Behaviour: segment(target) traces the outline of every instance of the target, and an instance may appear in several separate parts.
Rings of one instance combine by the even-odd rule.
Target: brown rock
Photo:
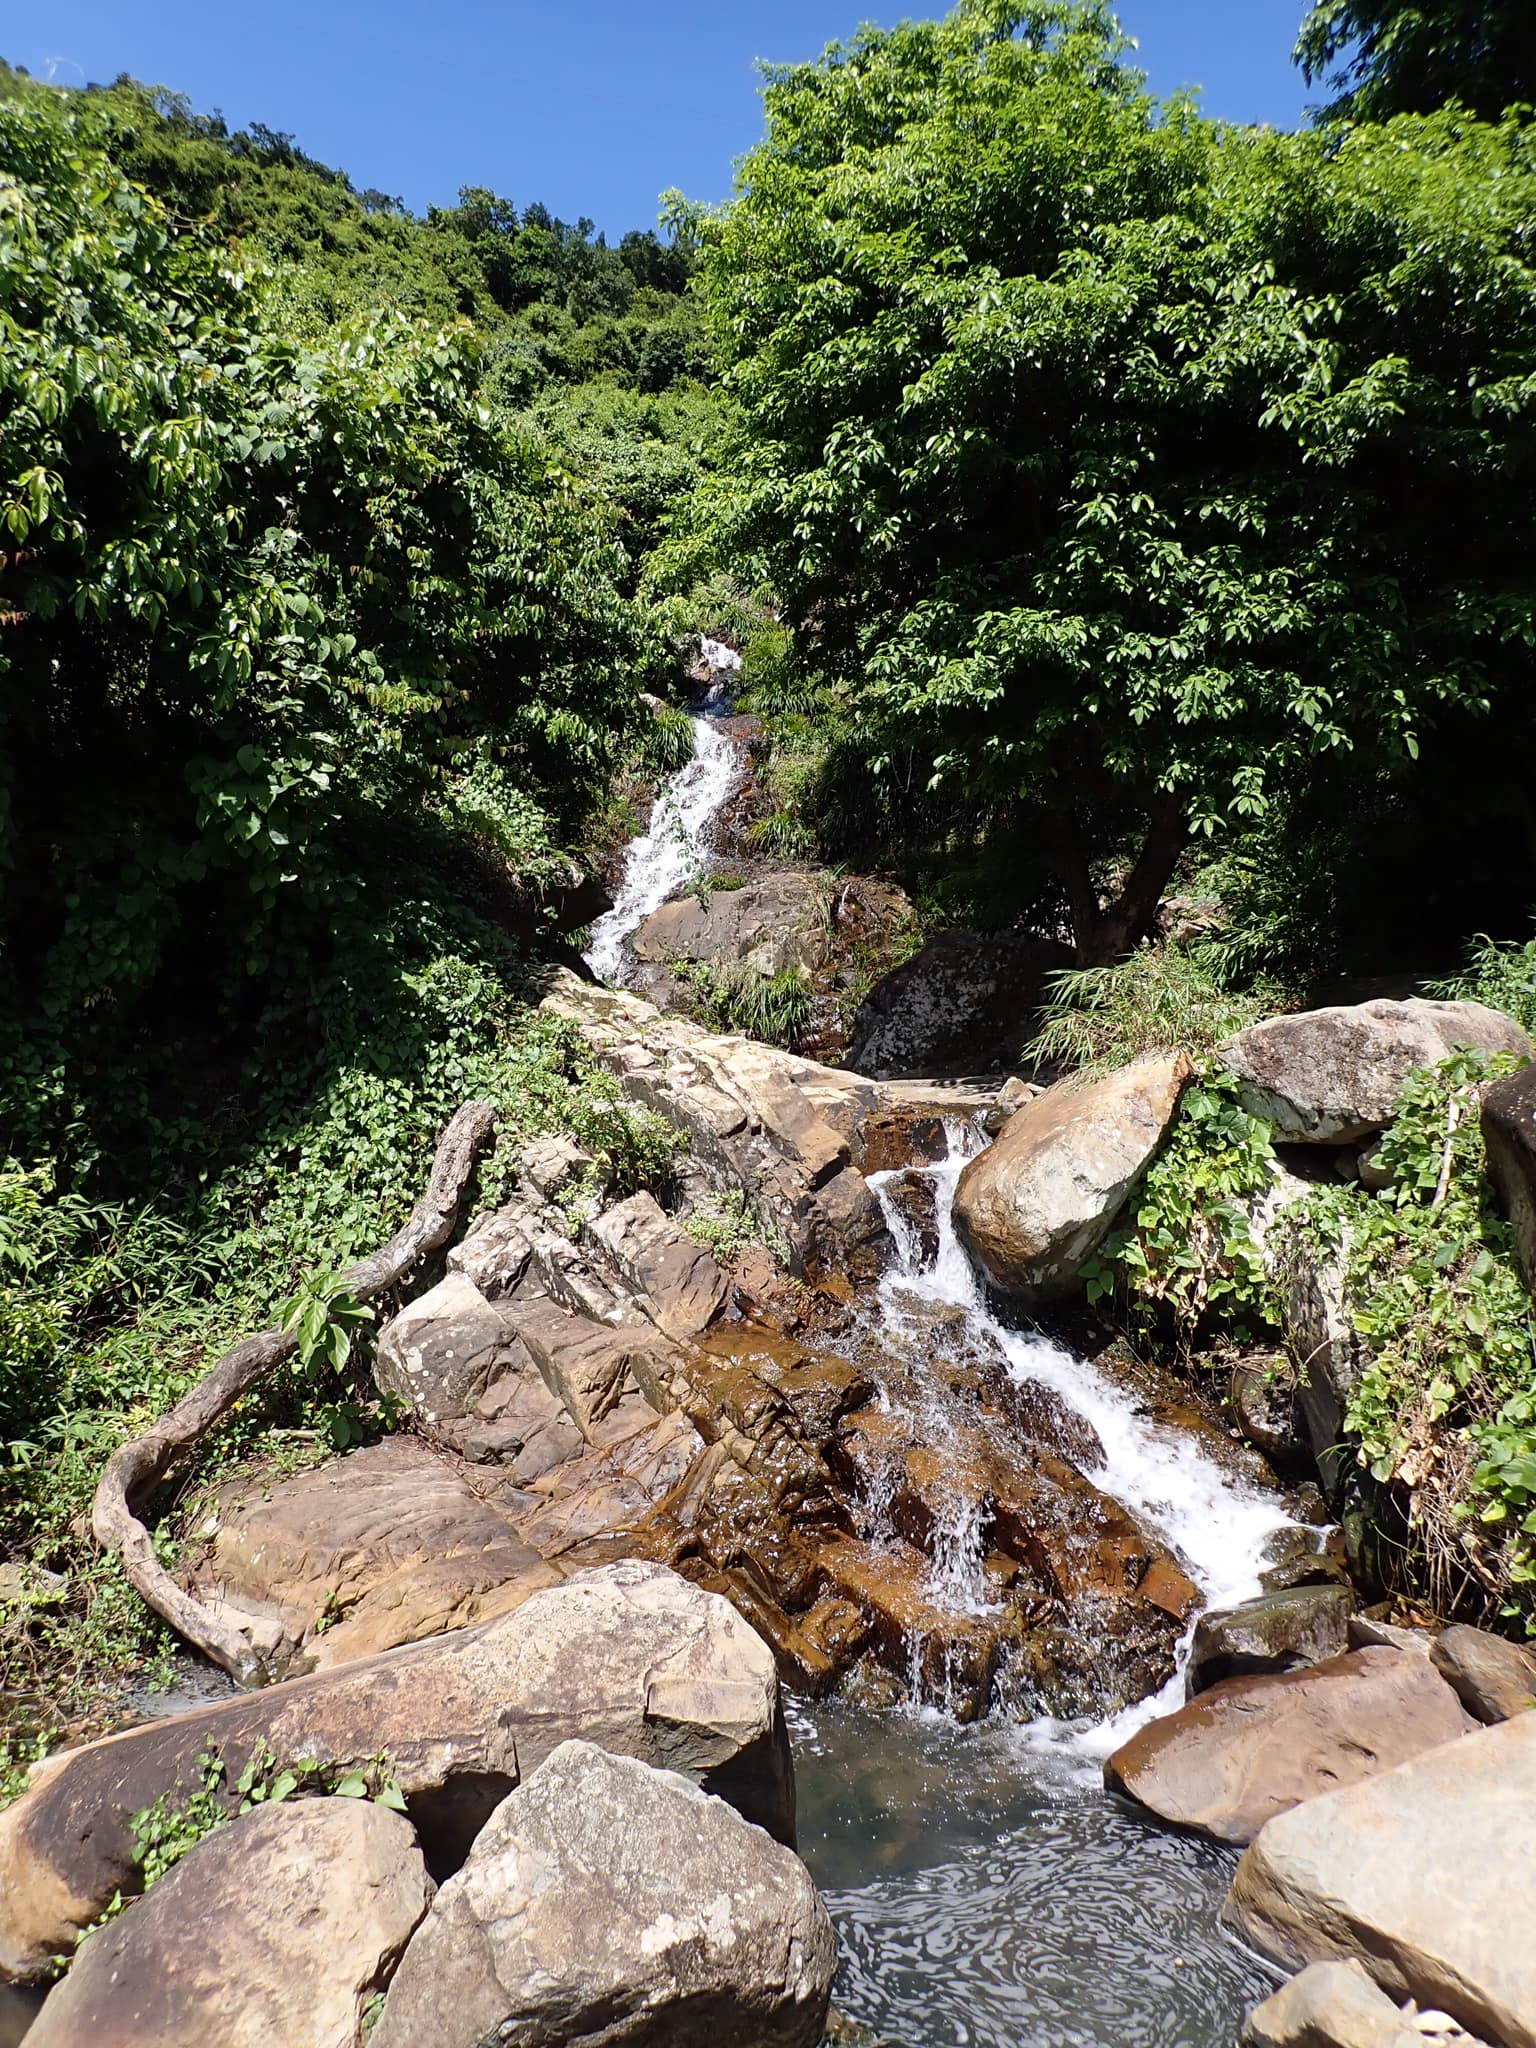
[[[1489,1171],[1514,1229],[1520,1264],[1528,1285],[1536,1290],[1536,1065],[1529,1065],[1493,1083],[1484,1091],[1481,1120]]]
[[[1463,1625],[1454,1625],[1441,1632],[1430,1648],[1431,1661],[1477,1721],[1487,1724],[1499,1723],[1536,1706],[1536,1655],[1503,1638]]]
[[[966,1166],[958,1184],[954,1208],[956,1228],[991,1282],[1002,1288],[1047,1298],[1069,1294],[1163,1141],[1193,1068],[1186,1054],[1142,1060],[1106,1076],[1065,1081],[1017,1109],[993,1145]]]
[[[1392,1122],[1401,1086],[1415,1070],[1436,1064],[1457,1049],[1480,1049],[1532,1058],[1531,1040],[1513,1019],[1475,1002],[1433,1002],[1415,998],[1401,1002],[1382,1000],[1275,1017],[1250,1027],[1219,1047],[1219,1055],[1238,1080],[1243,1105],[1272,1124],[1276,1139],[1291,1143],[1343,1144],[1370,1137]]]
[[[292,1651],[308,1645],[307,1669],[320,1669],[498,1617],[564,1576],[518,1536],[510,1518],[474,1492],[459,1468],[414,1439],[401,1437],[375,1444],[265,1488],[258,1499],[228,1488],[219,1501],[217,1534],[192,1579],[198,1596],[212,1607],[237,1609],[241,1619],[275,1626]]]
[[[66,1978],[53,1990],[26,2041],[31,2048],[203,2048],[215,2039],[222,2048],[349,2048],[361,2043],[363,2013],[427,1910],[433,1890],[408,1820],[364,1799],[308,1798],[252,1810],[200,1841],[146,1896],[87,1938]]]
[[[1353,1652],[1299,1672],[1230,1679],[1208,1689],[1175,1713],[1147,1724],[1105,1763],[1105,1782],[1173,1824],[1229,1844],[1246,1844],[1276,1814],[1308,1798],[1391,1768],[1426,1748],[1455,1738],[1471,1726],[1454,1695],[1421,1657],[1381,1647]]]
[[[690,1239],[648,1192],[642,1191],[608,1209],[586,1226],[586,1234],[642,1297],[663,1332],[678,1338],[694,1337],[708,1327],[726,1306],[730,1285],[710,1252]]]
[[[1536,2048],[1536,1942],[1532,1941],[1531,1901],[1536,1895],[1536,1715],[1527,1714],[1423,1752],[1388,1772],[1307,1801],[1270,1821],[1242,1856],[1222,1917],[1258,1951],[1291,1970],[1318,1960],[1358,1958],[1390,1997],[1442,2010],[1471,2033],[1509,2048]]]
[[[0,1977],[35,1978],[134,1876],[130,1817],[168,1792],[201,1783],[200,1757],[214,1748],[234,1780],[260,1746],[279,1763],[303,1755],[347,1771],[387,1757],[435,1870],[454,1867],[497,1802],[560,1741],[576,1735],[690,1774],[785,1840],[793,1837],[793,1780],[772,1658],[734,1609],[661,1567],[636,1562],[583,1573],[494,1622],[155,1722],[51,1758],[34,1772],[31,1788],[0,1815]]]
[[[1444,2015],[1419,2015],[1416,2010],[1404,2011],[1378,1988],[1358,1961],[1314,1963],[1256,2008],[1245,2022],[1241,2048],[1428,2048],[1480,2048],[1478,2044]],[[1421,2022],[1434,2018],[1433,2027]]]

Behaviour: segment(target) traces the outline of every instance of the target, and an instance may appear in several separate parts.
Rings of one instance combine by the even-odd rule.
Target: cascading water
[[[739,654],[706,636],[700,644],[711,679],[705,690],[705,710],[693,717],[694,749],[691,759],[670,777],[657,796],[646,830],[627,848],[621,880],[612,908],[595,922],[584,960],[600,980],[620,984],[628,979],[632,965],[624,942],[646,917],[691,884],[706,866],[706,833],[743,772],[740,750],[716,722],[724,705],[725,682],[741,665]]]
[[[897,1251],[877,1290],[881,1317],[892,1333],[900,1334],[918,1303],[962,1312],[973,1335],[1002,1352],[1014,1380],[1048,1386],[1093,1431],[1104,1453],[1095,1481],[1169,1545],[1211,1607],[1230,1606],[1259,1593],[1267,1543],[1293,1520],[1279,1501],[1233,1479],[1191,1437],[1149,1421],[1134,1398],[1090,1364],[1038,1333],[1010,1330],[988,1309],[983,1286],[953,1228],[953,1203],[960,1172],[985,1144],[974,1129],[953,1123],[947,1130],[948,1158],[920,1172],[934,1184],[938,1254],[925,1262],[918,1236],[891,1198],[892,1172],[871,1176]],[[1184,1656],[1164,1691],[1087,1730],[1041,1721],[1030,1730],[1035,1741],[1065,1740],[1084,1755],[1104,1757],[1144,1721],[1182,1702]],[[930,1583],[937,1604],[967,1612],[980,1590],[979,1504],[961,1498],[944,1518],[950,1530],[970,1538],[974,1562],[968,1578],[946,1553]],[[926,1402],[920,1420],[930,1439],[946,1430],[942,1403]]]
[[[1217,1914],[1235,1859],[1229,1852],[1167,1832],[1103,1794],[1096,1763],[1145,1719],[1180,1702],[1187,1641],[1165,1692],[1099,1722],[1038,1719],[1020,1726],[1001,1715],[962,1729],[933,1708],[872,1716],[835,1703],[795,1710],[801,1846],[837,1924],[844,1960],[836,1997],[849,2016],[908,2048],[1230,2048],[1244,2011],[1273,1987],[1265,1968],[1221,1934]],[[1257,1594],[1267,1541],[1291,1521],[1280,1501],[1232,1477],[1194,1440],[1148,1418],[1133,1394],[1044,1336],[1010,1329],[996,1318],[952,1224],[958,1175],[984,1142],[971,1127],[953,1126],[943,1163],[872,1177],[896,1249],[874,1305],[890,1347],[932,1344],[936,1314],[1006,1359],[1010,1378],[1050,1388],[1103,1446],[1094,1480],[1170,1547],[1212,1606]],[[948,1613],[973,1613],[990,1592],[983,1571],[986,1504],[957,1487],[932,1533],[928,1596]],[[901,1389],[915,1433],[942,1453],[957,1426],[936,1374]],[[928,1244],[894,1200],[897,1181],[915,1175],[931,1182],[935,1198]],[[913,1697],[936,1700],[913,1645]],[[865,1508],[877,1526],[882,1502],[867,1496]]]

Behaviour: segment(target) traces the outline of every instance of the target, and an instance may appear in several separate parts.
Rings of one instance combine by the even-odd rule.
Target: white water
[[[629,978],[631,964],[625,942],[646,917],[692,884],[707,866],[706,834],[740,777],[743,765],[739,750],[708,714],[693,718],[694,750],[691,760],[669,778],[655,800],[646,831],[629,845],[613,907],[595,922],[584,960],[602,981],[620,984]],[[712,675],[706,694],[712,704],[722,701],[727,677],[741,667],[741,657],[723,644],[704,636],[700,646]]]
[[[904,1321],[903,1296],[962,1310],[973,1327],[1004,1354],[1014,1378],[1051,1387],[1096,1432],[1106,1459],[1093,1481],[1165,1541],[1213,1608],[1231,1606],[1258,1594],[1268,1540],[1292,1521],[1277,1499],[1233,1479],[1191,1436],[1157,1424],[1142,1413],[1134,1396],[1087,1362],[1041,1335],[1007,1329],[989,1312],[981,1282],[956,1235],[951,1210],[962,1166],[986,1144],[971,1127],[950,1124],[948,1159],[922,1171],[935,1183],[939,1247],[934,1263],[924,1266],[915,1233],[897,1211],[886,1189],[893,1174],[871,1175],[898,1253],[879,1285],[880,1312],[894,1330]],[[1106,1756],[1144,1722],[1182,1703],[1188,1636],[1174,1676],[1161,1693],[1090,1729],[1046,1720],[1031,1724],[1025,1738],[1034,1746],[1065,1746],[1091,1759]],[[942,1559],[929,1590],[954,1612],[970,1610],[984,1583],[981,1572],[984,1532],[973,1522],[968,1528],[975,1569],[958,1583],[953,1555]],[[957,1533],[966,1520],[957,1509]]]

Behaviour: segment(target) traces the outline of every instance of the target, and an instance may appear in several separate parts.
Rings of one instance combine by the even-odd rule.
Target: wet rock
[[[1269,1822],[1241,1858],[1222,1916],[1241,1938],[1289,1970],[1319,1960],[1358,1958],[1389,1996],[1444,2011],[1475,2036],[1513,2048],[1536,2048],[1536,1945],[1530,1938],[1530,1904],[1536,1889],[1536,1715],[1527,1714],[1434,1748],[1377,1777],[1312,1799]]]
[[[1295,1588],[1328,1584],[1348,1586],[1349,1580],[1341,1533],[1335,1528],[1323,1530],[1293,1525],[1278,1530],[1264,1546],[1264,1566],[1259,1575],[1261,1589],[1266,1593],[1286,1591]]]
[[[1536,1290],[1536,1066],[1530,1066],[1492,1083],[1483,1094],[1481,1122],[1489,1170],[1514,1230],[1521,1267],[1529,1286]]]
[[[1472,1726],[1455,1696],[1422,1657],[1382,1647],[1353,1652],[1306,1669],[1276,1676],[1232,1678],[1204,1691],[1177,1712],[1148,1723],[1105,1763],[1105,1784],[1142,1804],[1166,1821],[1224,1843],[1247,1844],[1274,1815],[1306,1799],[1392,1768],[1431,1746],[1454,1739]]]
[[[51,1993],[27,2039],[30,2048],[203,2048],[215,2038],[222,2048],[341,2048],[361,2041],[363,2013],[427,1910],[433,1890],[408,1820],[364,1799],[308,1798],[251,1810],[198,1843],[147,1895],[89,1937],[64,1980]]]
[[[1536,1656],[1514,1643],[1480,1630],[1459,1624],[1451,1626],[1435,1638],[1429,1652],[1432,1663],[1477,1721],[1491,1725],[1536,1707]]]
[[[1283,1355],[1272,1358],[1243,1358],[1232,1368],[1228,1406],[1233,1421],[1245,1439],[1268,1458],[1284,1463],[1294,1458],[1301,1448],[1297,1398],[1297,1375],[1293,1363]]]
[[[488,2041],[514,2041],[535,2048],[676,2048],[727,2042],[734,2048],[816,2048],[822,2037],[837,1954],[831,1924],[799,1859],[680,1776],[574,1741],[563,1744],[502,1803],[479,1836],[463,1870],[445,1884],[401,1964],[374,2038],[375,2048],[479,2048]]]
[[[1292,1671],[1340,1655],[1347,1647],[1348,1620],[1357,1602],[1347,1585],[1309,1584],[1265,1594],[1232,1609],[1207,1612],[1198,1621],[1186,1676],[1190,1698],[1214,1684],[1233,1677]]]
[[[1402,1085],[1416,1069],[1436,1064],[1457,1049],[1475,1048],[1532,1058],[1531,1042],[1518,1023],[1501,1013],[1474,1002],[1432,1002],[1415,998],[1400,1002],[1382,1000],[1275,1017],[1250,1027],[1219,1048],[1219,1056],[1238,1080],[1244,1107],[1272,1123],[1278,1141],[1301,1144],[1339,1144],[1368,1138],[1391,1123]]]
[[[973,1072],[1002,1061],[1028,1036],[1047,974],[1069,962],[1066,949],[1053,943],[952,929],[938,934],[874,986],[857,1015],[848,1065],[857,1073],[886,1077],[959,1068]]]
[[[414,1439],[395,1437],[273,1484],[251,1499],[247,1482],[224,1490],[218,1504],[216,1533],[191,1582],[198,1598],[285,1645],[289,1656],[308,1645],[305,1668],[319,1669],[508,1614],[535,1592],[558,1583],[563,1575],[519,1537],[509,1516],[475,1492],[461,1471]]]
[[[894,1208],[909,1232],[912,1252],[918,1267],[931,1267],[938,1256],[939,1240],[936,1185],[931,1177],[921,1172],[900,1173],[884,1184],[886,1200]]]
[[[1063,1082],[1017,1110],[991,1148],[970,1162],[960,1177],[953,1209],[957,1230],[991,1283],[1003,1289],[1049,1299],[1070,1293],[1164,1139],[1192,1069],[1187,1055],[1138,1061],[1107,1076]]]
[[[47,1760],[24,1795],[0,1815],[0,1977],[35,1978],[134,1876],[130,1818],[165,1794],[201,1785],[203,1752],[216,1749],[233,1781],[260,1747],[279,1764],[303,1755],[345,1772],[387,1757],[434,1870],[456,1867],[491,1809],[562,1740],[579,1736],[691,1775],[784,1840],[793,1837],[793,1777],[771,1655],[732,1607],[656,1565],[634,1562],[589,1572],[534,1597],[502,1619],[133,1729]]]
[[[1314,1963],[1257,2007],[1245,2022],[1241,2048],[1426,2048],[1429,2043],[1442,2044],[1442,2048],[1481,2048],[1479,2044],[1442,2013],[1420,2012],[1414,2004],[1402,2009],[1382,1992],[1357,1961]]]

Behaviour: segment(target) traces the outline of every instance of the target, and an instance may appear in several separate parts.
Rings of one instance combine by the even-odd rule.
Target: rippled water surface
[[[874,1715],[833,1704],[795,1712],[801,1850],[836,1922],[844,1959],[836,1997],[842,2010],[900,2048],[1234,2048],[1243,2015],[1275,1982],[1265,1969],[1222,1933],[1216,1919],[1235,1859],[1231,1853],[1155,1828],[1103,1793],[1096,1770],[1061,1753],[1032,1748],[1022,1730],[968,1729],[902,1714]]]

